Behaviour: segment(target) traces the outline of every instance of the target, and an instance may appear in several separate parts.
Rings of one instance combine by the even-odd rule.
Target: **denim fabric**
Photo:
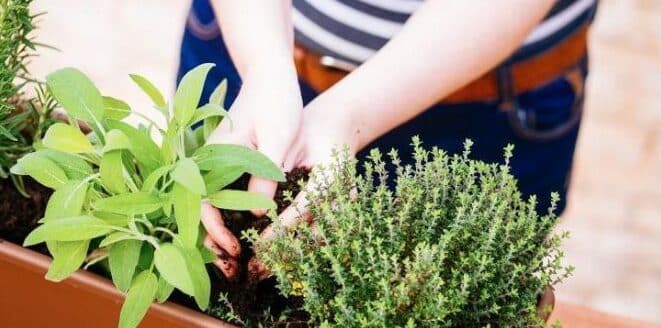
[[[451,153],[462,152],[465,138],[474,140],[472,158],[490,162],[503,162],[503,148],[510,143],[515,145],[514,156],[511,162],[512,172],[518,179],[520,190],[524,196],[537,194],[540,212],[545,213],[550,203],[550,192],[559,192],[561,197],[558,213],[564,210],[575,147],[580,124],[583,100],[582,83],[587,75],[587,59],[577,68],[580,86],[567,76],[562,76],[537,89],[517,96],[504,94],[508,101],[506,107],[503,101],[484,102],[454,105],[435,105],[422,114],[381,137],[359,154],[360,159],[370,148],[377,147],[385,151],[394,148],[398,150],[404,162],[410,162],[410,144],[412,136],[419,135],[426,146],[437,146]],[[209,74],[202,97],[203,101],[207,99],[215,86],[223,79],[228,79],[228,92],[225,105],[229,109],[241,86],[240,79],[220,36],[210,40],[201,40],[185,30],[182,45],[177,83],[185,72],[202,63],[211,62],[217,65]],[[310,102],[317,94],[301,80],[301,87],[304,103]]]

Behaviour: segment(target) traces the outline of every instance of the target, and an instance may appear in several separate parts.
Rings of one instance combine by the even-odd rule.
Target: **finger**
[[[295,198],[291,205],[284,210],[282,212],[279,217],[279,228],[284,229],[291,228],[303,220],[309,221],[310,217],[308,206],[309,202],[305,191],[301,191]],[[261,236],[264,240],[272,240],[276,233],[274,225],[272,224],[262,231]]]
[[[252,257],[248,263],[248,276],[251,282],[258,282],[263,280],[267,278],[271,275],[270,271],[264,266],[262,262],[257,259],[256,257]]]
[[[252,176],[249,181],[248,186],[248,191],[259,193],[271,199],[274,197],[277,187],[277,182],[259,177],[255,176]],[[282,168],[283,159],[285,158],[285,153],[289,145],[281,144],[282,145],[277,145],[272,142],[259,144],[258,150],[261,152],[280,168]],[[267,209],[253,209],[251,211],[253,215],[260,217],[266,214]]]
[[[237,279],[239,275],[238,274],[238,268],[239,268],[237,260],[233,258],[220,259],[220,258],[214,261],[214,266],[218,267],[228,280],[233,281]]]
[[[234,235],[224,224],[222,217],[219,211],[206,201],[203,201],[201,208],[201,221],[209,236],[218,247],[226,252],[230,257],[238,257],[241,251],[239,240]]]

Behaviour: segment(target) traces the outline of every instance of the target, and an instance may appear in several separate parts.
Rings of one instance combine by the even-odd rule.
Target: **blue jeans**
[[[501,85],[504,91],[500,100],[452,105],[441,104],[433,106],[417,117],[393,130],[373,142],[360,154],[359,159],[371,148],[376,147],[386,151],[393,148],[398,150],[403,162],[411,162],[411,137],[418,134],[426,146],[437,146],[451,153],[460,153],[463,149],[463,142],[467,137],[474,141],[472,157],[488,162],[503,162],[503,148],[508,144],[515,144],[514,156],[511,162],[512,173],[518,180],[520,190],[524,196],[537,195],[539,213],[545,213],[550,204],[550,194],[557,191],[561,197],[557,212],[561,213],[565,207],[570,175],[583,105],[583,83],[587,74],[587,57],[575,69],[539,88],[519,95],[514,95],[506,92],[509,81],[506,67],[502,69]],[[228,109],[239,92],[241,81],[220,35],[208,40],[203,40],[194,35],[187,29],[183,38],[177,83],[185,72],[202,63],[211,62],[217,65],[209,74],[202,97],[205,101],[217,84],[223,79],[228,79],[228,92],[225,105]],[[299,81],[305,105],[316,97],[317,93],[303,81]]]

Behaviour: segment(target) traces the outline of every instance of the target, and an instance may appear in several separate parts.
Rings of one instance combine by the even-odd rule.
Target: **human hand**
[[[294,140],[300,126],[302,113],[302,102],[297,81],[295,75],[289,79],[272,82],[266,78],[244,79],[244,83],[230,111],[230,120],[223,120],[220,125],[209,137],[207,143],[212,144],[219,143],[243,145],[260,151],[283,169],[289,170],[285,163],[285,157]],[[204,244],[218,255],[215,265],[230,279],[236,277],[238,270],[237,259],[241,251],[239,241],[229,230],[225,225],[221,213],[209,203],[202,203],[202,216],[201,220],[207,232]],[[261,193],[270,198],[274,196],[277,186],[276,182],[257,177],[251,177],[248,186],[248,191]],[[265,214],[265,209],[252,210],[254,215],[261,216]]]

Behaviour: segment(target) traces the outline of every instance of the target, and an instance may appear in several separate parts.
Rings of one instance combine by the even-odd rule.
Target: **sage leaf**
[[[194,114],[200,100],[206,78],[209,71],[215,64],[207,63],[198,66],[188,72],[183,76],[175,93],[174,100],[174,118],[180,127],[187,127]]]
[[[276,205],[273,200],[261,194],[251,192],[236,190],[222,190],[210,195],[208,198],[213,205],[218,208],[243,211],[243,210],[262,209],[276,209]]]
[[[127,291],[131,284],[139,258],[143,241],[130,239],[116,242],[109,247],[108,259],[112,280],[116,287],[123,292]]]
[[[43,145],[48,148],[70,153],[89,153],[93,151],[93,148],[90,142],[84,134],[78,128],[62,123],[54,123],[46,132],[43,141]]]
[[[137,74],[129,74],[130,78],[145,92],[152,101],[156,107],[162,109],[168,107],[163,96],[156,86],[146,78]]]
[[[145,270],[138,274],[131,285],[120,313],[119,324],[119,328],[136,328],[147,312],[156,294],[158,286],[158,281],[156,275],[149,270]]]
[[[59,218],[76,216],[80,214],[85,201],[89,184],[84,181],[69,180],[52,194],[46,208],[44,217],[46,221],[51,221]]]
[[[201,170],[208,171],[229,166],[242,167],[244,171],[256,176],[276,181],[284,181],[285,177],[281,169],[267,157],[260,152],[244,146],[229,144],[210,144],[199,148],[194,154],[193,157]]]
[[[158,278],[158,286],[156,296],[156,301],[159,303],[163,303],[167,300],[174,290],[174,286],[170,285],[162,276]]]
[[[210,299],[210,281],[203,258],[197,248],[184,246],[185,247],[180,247],[185,257],[188,271],[192,281],[194,294],[193,295],[197,304],[200,309],[205,310],[208,308]]]
[[[69,179],[77,180],[81,180],[94,173],[89,163],[77,155],[50,149],[39,149],[36,153],[49,159],[57,164],[65,173]]]
[[[70,241],[85,240],[104,235],[113,230],[112,226],[100,219],[90,216],[84,215],[75,217],[61,218],[56,220],[48,221],[35,229],[27,236],[24,242],[24,246],[31,246],[46,241]]]
[[[173,204],[175,217],[178,229],[178,233],[180,236],[184,245],[193,246],[196,244],[198,238],[201,209],[201,196],[176,181],[172,188],[171,196],[171,200]]]
[[[224,106],[227,90],[227,88],[228,84],[227,79],[223,79],[216,87],[212,92],[209,98],[209,103],[218,105],[222,107],[223,106]]]
[[[178,183],[185,187],[192,192],[201,195],[206,195],[206,189],[204,181],[200,174],[199,169],[197,165],[193,160],[189,158],[185,158],[177,162],[174,168],[171,173],[171,178]]]
[[[121,120],[129,116],[131,112],[130,106],[125,102],[119,99],[107,96],[103,96],[103,101],[105,110],[104,113],[104,118],[108,118],[116,120]]]
[[[229,117],[227,113],[224,108],[219,105],[209,103],[197,109],[191,121],[191,125],[211,117]]]
[[[99,243],[99,247],[106,247],[118,242],[131,239],[135,239],[136,237],[132,234],[122,231],[117,231],[119,232],[114,232],[108,235]]]
[[[194,296],[193,280],[188,270],[186,259],[181,249],[170,243],[161,244],[161,245],[154,253],[154,264],[163,278],[170,284],[188,295]]]
[[[38,153],[30,153],[18,160],[16,166],[19,166],[21,171],[24,172],[43,185],[53,189],[57,189],[66,183],[68,179],[64,171],[56,164],[52,161]]]
[[[204,246],[202,246],[199,250],[205,264],[213,263],[217,258],[217,257],[214,252]]]
[[[90,241],[88,240],[84,240],[80,241],[61,241],[57,242],[56,252],[51,252],[53,256],[53,260],[46,275],[46,279],[51,281],[58,282],[68,277],[79,268],[85,260]]]
[[[125,215],[114,213],[99,211],[93,211],[92,213],[94,217],[98,218],[113,226],[122,227],[127,226],[131,218],[127,215]]]
[[[229,166],[227,167],[220,167],[216,169],[210,171],[204,174],[203,178],[205,182],[207,193],[212,193],[224,188],[236,180],[243,175],[244,171],[242,167],[236,166]]]
[[[158,210],[161,206],[161,202],[159,198],[151,193],[141,192],[135,192],[133,193],[120,194],[113,196],[99,199],[93,203],[94,208],[100,211],[102,211],[127,215],[132,215],[147,214]]]
[[[150,174],[144,181],[141,188],[141,191],[146,192],[150,192],[154,190],[159,180],[172,170],[172,166],[163,166],[150,173]]]
[[[72,118],[82,120],[88,123],[95,132],[98,138],[103,142],[104,129],[101,122],[104,115],[104,104],[102,96],[98,89],[86,75],[80,71],[74,68],[64,68],[47,75],[46,80],[47,85],[50,92],[53,96]]]
[[[141,163],[145,167],[147,172],[141,173],[146,177],[154,170],[162,165],[162,159],[159,148],[149,136],[135,128],[123,122],[112,120],[106,120],[106,123],[110,129],[118,129],[127,136],[131,144],[130,150],[137,161]]]
[[[128,191],[123,174],[122,150],[115,150],[105,153],[102,157],[99,166],[99,172],[101,181],[104,186],[113,193],[118,194],[125,193]]]
[[[107,132],[106,137],[106,143],[103,148],[103,152],[107,152],[115,150],[121,150],[125,149],[130,150],[131,148],[131,143],[129,139],[123,132],[119,130],[114,129]]]

